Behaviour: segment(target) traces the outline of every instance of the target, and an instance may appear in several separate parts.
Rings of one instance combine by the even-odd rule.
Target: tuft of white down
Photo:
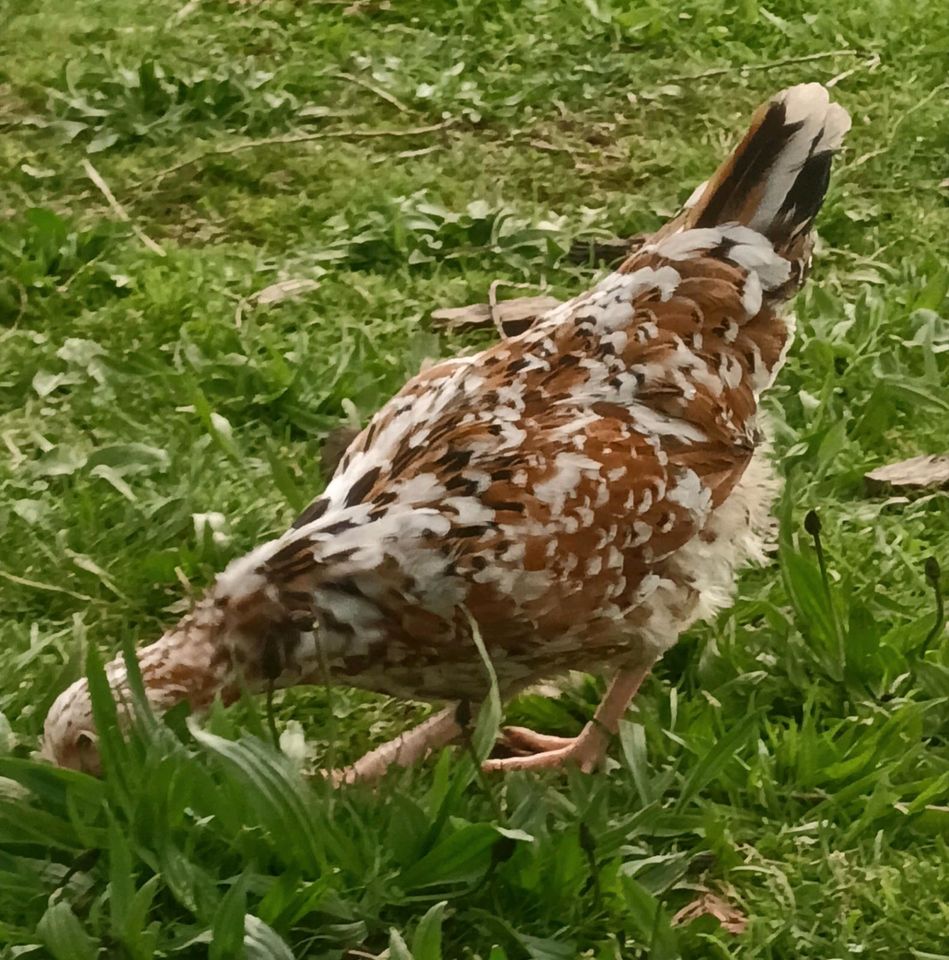
[[[770,509],[779,487],[766,444],[756,450],[744,474],[725,502],[712,512],[705,529],[708,538],[696,536],[674,554],[672,561],[677,572],[677,577],[653,576],[644,579],[642,589],[649,592],[644,603],[649,616],[641,627],[645,639],[660,653],[673,646],[682,632],[695,622],[708,620],[731,603],[736,589],[738,571],[749,561],[760,564],[766,561],[774,526]]]

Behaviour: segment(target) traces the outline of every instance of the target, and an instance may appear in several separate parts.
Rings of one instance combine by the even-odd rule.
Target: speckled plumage
[[[486,675],[471,635],[469,615],[477,621],[505,695],[565,669],[590,670],[652,661],[673,643],[681,631],[729,602],[737,566],[760,553],[775,484],[765,457],[758,401],[782,365],[793,331],[778,309],[799,287],[810,255],[809,228],[823,197],[831,158],[850,122],[814,83],[787,90],[760,109],[744,142],[679,215],[592,289],[539,318],[528,330],[474,355],[441,362],[415,377],[377,414],[349,448],[327,489],[284,534],[230,564],[186,619],[140,655],[145,686],[157,708],[188,698],[199,709],[217,695],[230,700],[240,689],[321,681],[327,672],[336,681],[404,697],[478,701],[486,692]],[[92,727],[83,680],[56,704],[47,723],[46,750],[59,762],[90,765]],[[109,665],[113,686],[122,688],[124,666]]]

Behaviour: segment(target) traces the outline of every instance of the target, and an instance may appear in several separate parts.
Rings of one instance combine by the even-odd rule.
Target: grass
[[[938,4],[687,1],[372,2],[147,3],[134,0],[0,2],[0,434],[6,453],[0,472],[0,958],[177,957],[248,958],[575,958],[944,958],[949,956],[949,707],[949,652],[924,564],[931,555],[949,570],[949,511],[944,493],[907,500],[864,495],[861,474],[885,461],[945,449],[949,374],[944,16]],[[370,415],[424,359],[463,347],[428,326],[431,308],[482,300],[493,278],[533,282],[557,296],[587,285],[600,267],[567,259],[571,240],[651,230],[708,174],[758,101],[789,82],[833,79],[855,122],[824,213],[814,278],[798,302],[799,342],[769,402],[787,486],[775,563],[744,575],[734,608],[685,636],[647,685],[623,730],[609,775],[527,776],[483,783],[465,753],[449,752],[372,790],[328,788],[299,774],[332,756],[351,757],[421,716],[422,708],[343,691],[291,690],[275,706],[284,752],[274,749],[255,704],[214,713],[203,728],[145,724],[130,743],[105,737],[109,773],[101,782],[30,760],[48,704],[65,684],[119,648],[155,637],[226,561],[278,531],[321,486],[320,442],[338,424]],[[557,733],[577,731],[601,688],[587,678],[554,700],[524,696],[506,714]],[[673,920],[707,890],[748,918],[744,933],[730,933],[708,914]],[[82,164],[90,160],[158,255],[112,210]],[[286,280],[311,281],[283,300],[258,293]],[[826,576],[803,519],[817,510]]]

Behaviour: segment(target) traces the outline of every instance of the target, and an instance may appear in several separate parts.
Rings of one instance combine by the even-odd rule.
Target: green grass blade
[[[708,751],[701,755],[686,777],[676,803],[676,810],[680,811],[700,793],[706,786],[723,773],[728,763],[745,745],[758,729],[760,721],[758,713],[753,713],[740,720],[719,739],[713,745]]]

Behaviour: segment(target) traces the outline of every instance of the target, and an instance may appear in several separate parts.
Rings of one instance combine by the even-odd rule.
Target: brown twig
[[[71,285],[76,279],[96,266],[97,263],[101,261],[106,251],[102,251],[82,264],[67,277],[64,282],[56,287],[56,292],[62,295],[67,293]],[[161,254],[164,255],[164,250]]]
[[[407,113],[415,112],[396,97],[384,89],[364,79],[345,72],[333,72],[326,75],[355,84],[362,87],[395,107],[402,112]]]
[[[166,255],[164,250],[135,224],[127,212],[116,199],[108,185],[93,165],[86,159],[82,159],[82,165],[85,173],[102,194],[115,215],[124,222],[128,223],[137,238],[151,251],[162,258]]]
[[[202,0],[189,0],[183,6],[168,18],[165,25],[166,29],[174,28],[182,22],[198,9]]]
[[[836,75],[824,84],[827,88],[832,88],[836,86],[841,82],[856,73],[862,70],[873,70],[880,65],[881,61],[879,54],[875,53],[864,62],[857,65]]]
[[[15,442],[11,435],[11,431],[6,431],[0,437],[3,441],[10,454],[12,465],[14,468],[27,459]],[[0,343],[2,343],[14,334],[20,332],[15,328],[10,328],[0,338]]]
[[[738,68],[730,67],[714,68],[698,74],[669,77],[664,80],[665,84],[699,80],[738,72],[742,74],[750,72],[771,70],[785,66],[838,56],[858,56],[859,52],[852,49],[844,49],[840,50],[828,51],[755,64],[744,65]]]
[[[501,339],[505,338],[503,327],[497,309],[497,289],[502,281],[498,280],[493,280],[489,287],[488,296],[489,310],[492,322]]]
[[[519,289],[538,289],[538,285],[527,283],[508,282],[503,280],[495,279],[489,286],[488,296],[489,310],[492,323],[502,340],[506,339],[508,335],[504,329],[503,320],[498,309],[497,289],[502,286]]]
[[[559,146],[538,138],[532,138],[528,140],[528,145],[535,149],[547,152],[564,153],[573,156],[575,151],[569,147]]]
[[[16,584],[39,590],[63,594],[84,602],[95,603],[94,598],[78,592],[53,584],[38,581],[16,575],[0,569],[0,577]]]
[[[375,158],[370,162],[376,165],[398,159],[410,159],[430,154],[439,150],[442,146],[434,144],[423,148],[419,148],[411,150],[401,151],[394,154],[388,154]]]
[[[147,186],[156,186],[173,174],[211,156],[229,155],[246,150],[275,145],[292,144],[330,139],[364,139],[382,137],[401,137],[416,136],[434,132],[444,129],[455,122],[453,117],[438,123],[423,126],[400,129],[336,130],[308,133],[290,134],[241,142],[214,148],[185,159],[164,169],[147,181],[143,181],[135,185],[135,190]]]

